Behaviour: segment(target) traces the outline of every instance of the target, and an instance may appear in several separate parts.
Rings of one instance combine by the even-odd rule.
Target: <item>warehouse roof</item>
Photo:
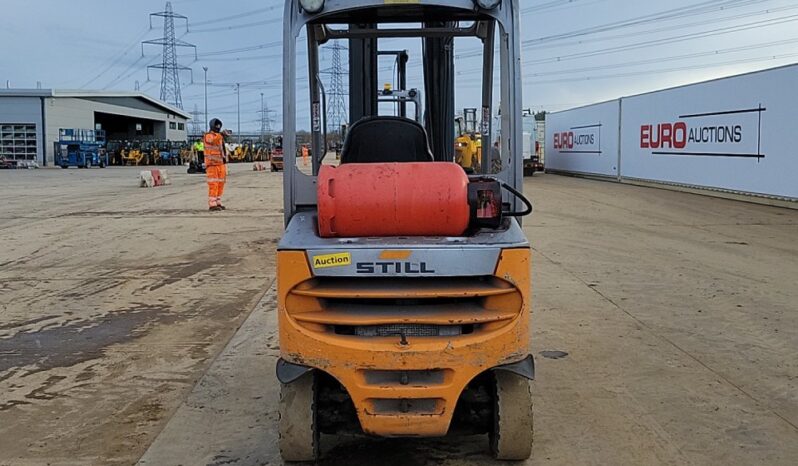
[[[135,98],[143,100],[166,111],[179,115],[187,119],[191,119],[191,115],[183,110],[173,106],[140,92],[118,91],[71,90],[53,89],[0,89],[0,97],[41,97],[64,98]]]

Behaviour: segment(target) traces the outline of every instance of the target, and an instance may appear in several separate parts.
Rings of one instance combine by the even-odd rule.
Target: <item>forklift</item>
[[[277,136],[274,146],[272,150],[269,158],[270,162],[270,166],[271,172],[278,172],[284,170],[284,155],[283,140],[283,136]]]
[[[283,155],[285,232],[277,251],[277,306],[281,354],[275,369],[280,383],[278,442],[283,461],[317,461],[320,457],[320,434],[363,434],[376,437],[442,437],[452,433],[485,434],[495,459],[524,460],[531,456],[533,439],[532,382],[536,371],[530,348],[531,286],[531,247],[521,228],[521,218],[532,213],[532,205],[523,195],[520,44],[519,0],[286,0],[283,48]],[[380,115],[378,61],[381,39],[417,40],[424,53],[418,58],[423,79],[423,116],[420,122],[402,115]],[[348,43],[349,65],[347,132],[338,162],[327,163],[326,107],[319,60],[321,46],[336,40]],[[494,134],[501,138],[494,151],[487,151],[470,176],[455,162],[454,101],[457,92],[481,102],[479,132],[487,138]],[[456,89],[454,64],[456,38],[477,44],[482,54],[481,91]],[[308,115],[298,114],[304,96],[297,93],[300,47],[307,47]],[[310,122],[310,170],[297,160],[299,119]]]

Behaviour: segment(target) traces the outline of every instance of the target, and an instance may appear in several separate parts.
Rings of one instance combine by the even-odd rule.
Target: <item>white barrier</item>
[[[798,94],[794,91],[798,78],[798,65],[712,81],[623,99],[621,167],[623,177],[666,182],[798,199],[798,162],[793,135],[798,124]]]
[[[618,177],[618,164],[620,103],[616,100],[580,108],[547,115],[546,128],[546,168],[559,171]]]
[[[798,164],[792,136],[798,126],[798,94],[794,91],[798,78],[798,64],[624,98],[614,101],[547,115],[546,168],[578,174],[597,174],[629,180],[638,180],[798,200]],[[612,125],[613,107],[618,117]]]
[[[171,181],[167,170],[163,169],[155,169],[153,170],[145,170],[140,172],[139,177],[139,186],[145,188],[150,188],[170,185]]]

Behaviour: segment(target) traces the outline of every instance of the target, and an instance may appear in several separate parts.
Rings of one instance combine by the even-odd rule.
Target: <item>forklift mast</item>
[[[349,66],[348,127],[366,117],[378,115],[381,86],[378,81],[379,55],[397,55],[400,88],[406,85],[407,54],[390,49],[379,50],[379,40],[385,38],[421,38],[423,81],[423,123],[435,161],[454,162],[454,134],[451,123],[455,120],[455,37],[471,37],[481,39],[483,53],[481,105],[476,116],[479,121],[477,132],[483,135],[486,146],[492,146],[494,115],[501,115],[500,155],[503,162],[499,173],[491,173],[493,151],[486,149],[480,172],[494,176],[520,191],[523,171],[521,152],[521,105],[519,25],[517,19],[520,0],[504,0],[494,9],[480,9],[474,0],[421,0],[409,3],[380,0],[327,0],[319,13],[310,13],[300,8],[297,1],[286,1],[285,15],[283,83],[283,131],[285,139],[285,216],[286,226],[296,212],[316,210],[316,178],[327,151],[326,130],[326,99],[319,60],[321,46],[332,40],[348,40]],[[305,31],[307,39],[312,165],[311,173],[305,173],[296,167],[297,131],[297,78],[299,38]],[[498,109],[494,104],[494,58],[499,59],[501,80],[497,87],[500,92]],[[519,210],[523,207],[519,200],[505,193],[507,202]],[[407,24],[402,27],[380,28],[379,23]],[[399,115],[407,115],[403,105]]]

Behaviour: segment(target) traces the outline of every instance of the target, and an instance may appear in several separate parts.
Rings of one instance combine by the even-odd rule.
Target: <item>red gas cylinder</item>
[[[318,178],[318,216],[319,232],[322,237],[441,236],[462,236],[469,226],[470,212],[468,197],[468,177],[460,166],[447,162],[423,162],[419,163],[386,163],[346,164],[338,167],[322,166]]]

